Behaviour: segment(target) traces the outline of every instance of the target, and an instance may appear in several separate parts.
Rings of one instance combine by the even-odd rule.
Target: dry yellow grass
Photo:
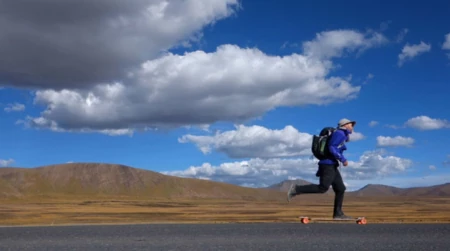
[[[133,223],[217,223],[240,222],[299,222],[297,216],[330,217],[333,200],[332,196],[313,196],[307,195],[297,197],[290,203],[280,201],[276,202],[272,201],[215,200],[207,199],[187,200],[152,200],[134,199],[130,197],[114,198],[108,198],[92,200],[80,198],[65,199],[59,198],[46,199],[38,198],[23,200],[0,200],[0,225],[48,225],[71,224],[110,224]],[[369,223],[396,222],[400,223],[419,222],[427,222],[450,223],[450,198],[385,197],[379,198],[366,198],[348,197],[345,202],[344,211],[348,214],[354,216],[366,216]]]

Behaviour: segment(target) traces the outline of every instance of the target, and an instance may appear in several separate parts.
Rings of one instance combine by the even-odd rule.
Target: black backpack
[[[313,154],[317,159],[322,160],[327,158],[330,156],[329,151],[327,146],[329,140],[331,136],[337,129],[333,127],[327,127],[323,128],[318,136],[317,135],[313,135],[312,145],[311,149]]]

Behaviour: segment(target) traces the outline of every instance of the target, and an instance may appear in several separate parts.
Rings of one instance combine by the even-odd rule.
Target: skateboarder
[[[294,196],[301,194],[314,193],[326,193],[331,185],[335,194],[333,216],[334,219],[351,219],[352,217],[345,215],[342,209],[344,194],[346,188],[338,168],[341,162],[345,167],[349,163],[342,153],[347,149],[345,143],[349,141],[349,136],[353,131],[356,122],[346,119],[341,119],[338,123],[337,129],[330,138],[328,145],[328,149],[332,156],[326,159],[320,160],[318,164],[318,170],[315,176],[320,177],[320,181],[319,185],[314,184],[299,186],[301,185],[292,184],[287,194],[288,203]]]

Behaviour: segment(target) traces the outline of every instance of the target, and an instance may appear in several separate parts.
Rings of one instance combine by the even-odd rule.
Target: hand
[[[348,166],[348,161],[345,161],[343,164],[343,166]]]

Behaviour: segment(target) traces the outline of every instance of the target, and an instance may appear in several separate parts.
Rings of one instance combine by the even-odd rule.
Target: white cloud
[[[0,159],[0,167],[7,167],[14,163],[15,161],[16,160],[9,158],[11,159],[6,160]]]
[[[374,75],[371,73],[369,73],[366,78],[363,82],[363,84],[367,84],[370,80],[374,78]]]
[[[300,132],[294,127],[289,125],[281,129],[271,129],[256,125],[251,126],[237,125],[236,130],[232,130],[224,132],[218,132],[214,135],[209,136],[205,135],[200,136],[188,134],[178,139],[180,143],[193,143],[205,154],[211,153],[213,149],[219,152],[225,153],[228,157],[235,158],[269,158],[284,157],[307,156],[312,156],[311,147],[313,135],[305,132]],[[357,132],[353,132],[350,136],[350,141],[357,141],[365,138],[364,134]]]
[[[402,146],[409,147],[413,145],[415,140],[413,138],[409,137],[398,136],[394,137],[384,136],[378,136],[377,139],[377,146],[382,147],[397,147]]]
[[[24,111],[25,109],[25,105],[23,104],[18,103],[14,103],[12,104],[8,104],[7,107],[4,108],[4,111],[9,112],[13,112]]]
[[[350,179],[370,179],[376,177],[380,178],[388,176],[393,174],[400,173],[405,171],[412,166],[413,162],[412,160],[385,154],[387,152],[381,149],[374,151],[367,151],[361,156],[357,162],[349,161],[349,168],[348,172],[344,173],[343,176]]]
[[[431,170],[436,170],[436,166],[432,165],[430,165],[429,168]]]
[[[442,163],[444,166],[450,166],[450,154],[447,155],[447,160]]]
[[[404,30],[403,28],[397,36],[396,42],[398,43],[402,42],[409,31],[407,28],[404,28]]]
[[[427,44],[422,41],[421,40],[420,44],[412,45],[407,44],[403,47],[402,51],[398,56],[398,66],[402,66],[405,62],[412,59],[413,58],[431,50],[431,45]]]
[[[285,157],[308,155],[312,155],[311,151],[312,135],[307,133],[300,132],[294,127],[289,125],[280,130],[274,129],[270,129],[260,126],[255,125],[251,126],[238,125],[235,130],[223,132],[218,132],[212,136],[207,136],[185,135],[180,138],[178,142],[185,143],[193,143],[205,154],[210,153],[213,147],[217,151],[225,153],[228,157],[235,158],[262,158]]]
[[[304,50],[306,55],[310,57],[326,59],[336,57],[340,57],[350,52],[356,52],[360,53],[370,48],[382,45],[388,42],[385,36],[379,33],[373,32],[363,33],[353,30],[336,30],[332,31],[327,31],[316,34],[316,39],[312,41],[306,42],[303,45]]]
[[[2,58],[0,68],[4,72],[0,76],[0,83],[9,83],[14,86],[63,89],[64,88],[89,88],[98,83],[122,82],[130,70],[134,69],[147,60],[158,57],[161,52],[180,45],[185,45],[201,36],[202,29],[232,15],[239,7],[239,0],[131,0],[102,0],[86,1],[66,0],[62,3],[45,0],[35,0],[30,2],[14,1],[0,1],[0,8],[2,12],[0,19],[0,54]],[[36,62],[36,58],[45,58],[45,61]]]
[[[362,133],[354,131],[355,132],[351,132],[353,133],[349,135],[350,141],[359,141],[365,139],[365,137]]]
[[[305,55],[294,54],[282,57],[269,55],[255,48],[243,48],[233,45],[222,45],[212,52],[195,51],[179,55],[167,53],[158,58],[146,61],[139,69],[130,71],[128,77],[117,82],[101,84],[88,89],[41,90],[36,92],[35,102],[48,107],[39,117],[26,119],[30,126],[55,130],[76,131],[129,130],[151,128],[167,128],[190,125],[203,125],[223,121],[238,123],[257,117],[274,108],[284,106],[319,105],[345,101],[356,97],[360,90],[360,86],[353,86],[344,78],[327,76],[334,66],[329,59],[340,55],[346,50],[362,50],[381,44],[384,37],[378,33],[364,34],[353,31],[341,30],[320,33],[314,40],[305,43]]]
[[[410,119],[405,123],[405,127],[406,126],[420,130],[434,130],[446,128],[450,128],[450,122],[444,119],[436,119],[425,116],[421,115],[423,116],[418,116]]]
[[[241,162],[229,162],[214,166],[209,163],[205,163],[200,166],[192,166],[185,170],[165,172],[165,174],[184,177],[207,177],[212,180],[240,185],[249,184],[253,187],[262,187],[271,185],[294,177],[311,181],[316,181],[317,161],[312,159],[305,158],[289,159],[284,159],[276,158],[265,160],[257,158],[253,158],[249,160]],[[383,151],[373,151],[371,152],[365,152],[358,161],[349,161],[348,167],[341,167],[341,171],[344,178],[349,183],[356,180],[367,180],[377,178],[382,178],[405,171],[413,165],[411,160],[393,156],[386,156]]]
[[[374,127],[380,123],[376,121],[371,121],[369,124],[370,127]]]
[[[449,33],[445,35],[445,41],[442,46],[442,49],[446,50],[450,50],[450,33]]]
[[[450,50],[450,33],[449,33],[445,35],[445,41],[442,46],[442,49],[445,50]],[[448,58],[450,59],[450,53],[447,53]]]

